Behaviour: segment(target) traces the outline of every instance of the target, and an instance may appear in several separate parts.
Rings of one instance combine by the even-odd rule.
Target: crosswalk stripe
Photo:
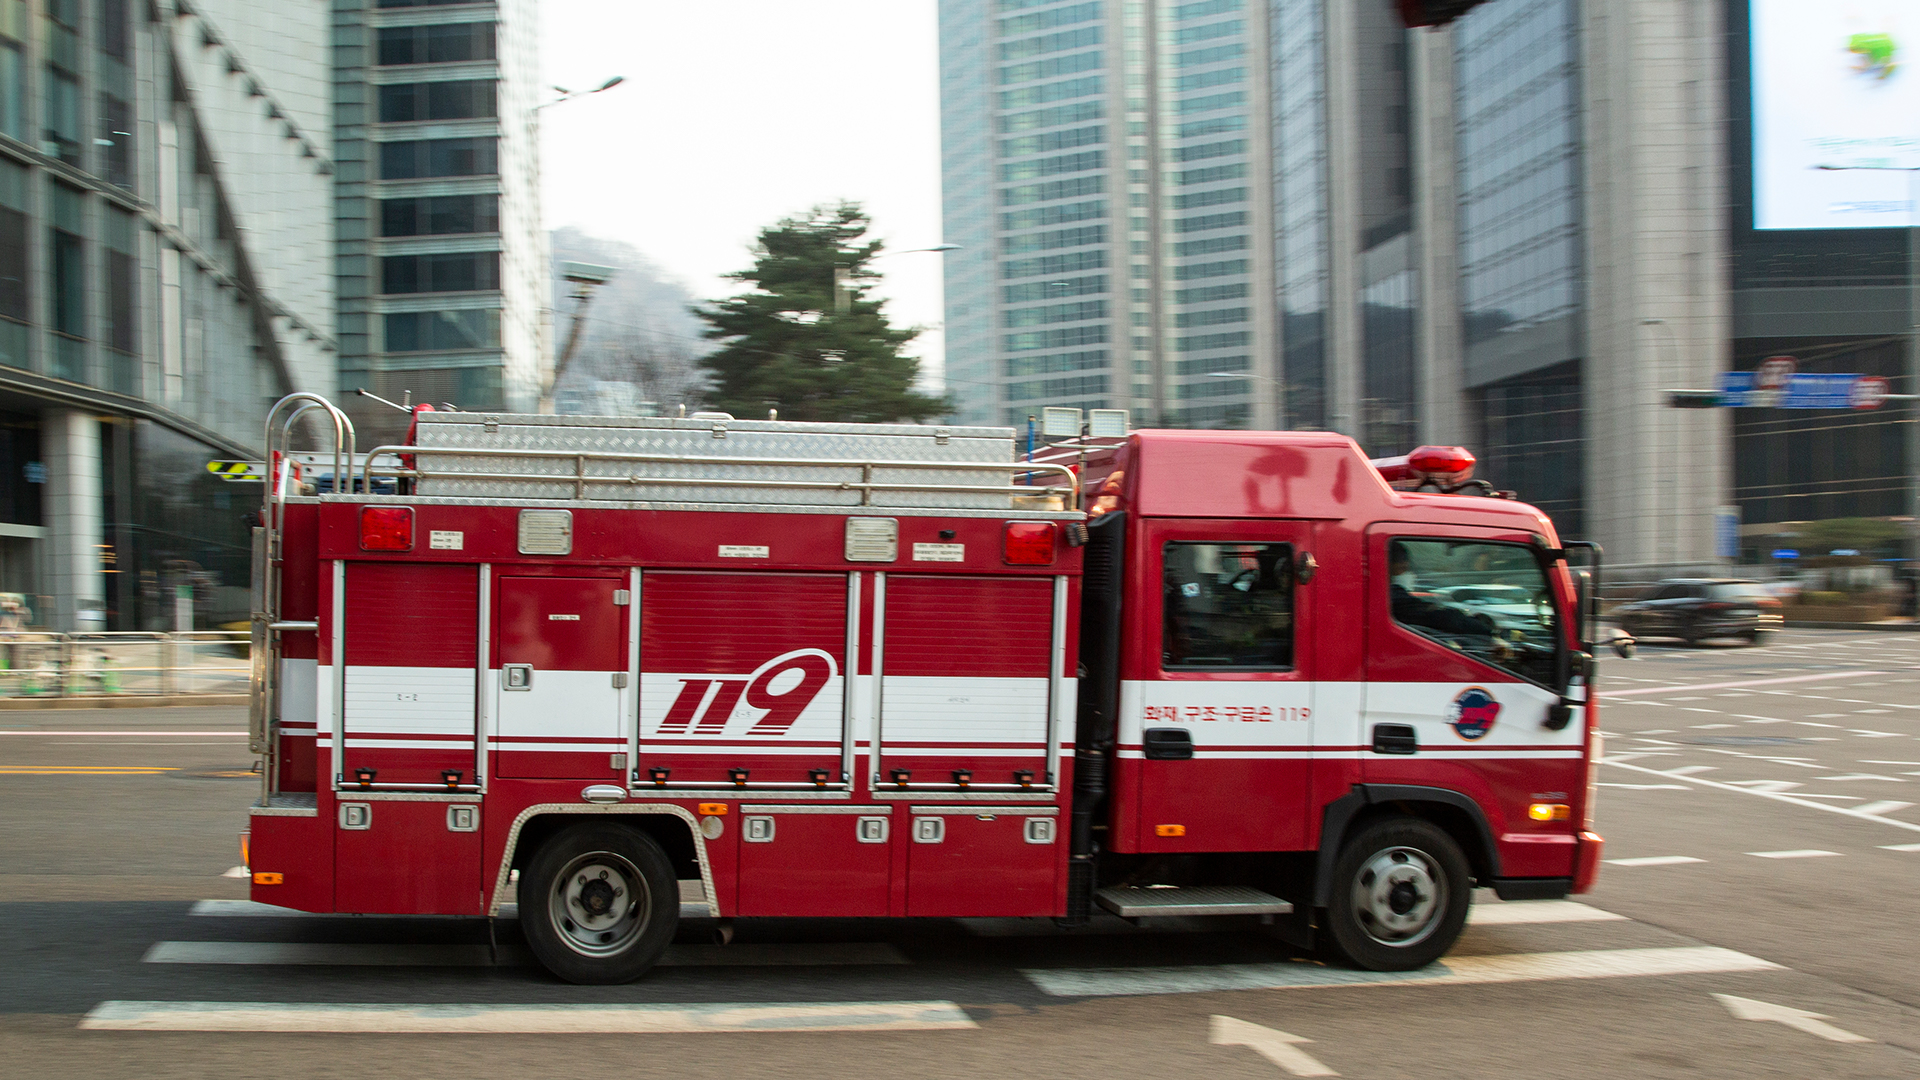
[[[1162,968],[1023,969],[1021,973],[1042,991],[1052,996],[1086,997],[1391,984],[1445,985],[1775,970],[1783,966],[1729,949],[1701,946],[1451,957],[1416,972],[1380,972],[1337,969],[1306,962],[1294,962]]]
[[[1515,925],[1626,920],[1626,916],[1596,908],[1579,902],[1562,900],[1536,900],[1515,902],[1475,904],[1469,909],[1468,921],[1469,925]]]
[[[273,966],[468,967],[494,966],[493,954],[486,945],[465,944],[261,942],[244,941],[158,941],[143,956],[144,963],[173,964]],[[872,942],[843,943],[784,943],[670,946],[660,962],[661,967],[770,967],[907,965],[911,961],[891,944]],[[503,965],[531,965],[531,957],[515,946],[502,950]]]
[[[1797,849],[1793,850],[1747,852],[1752,856],[1770,859],[1790,859],[1838,856],[1842,853],[1818,849]]]
[[[1851,808],[1858,813],[1880,815],[1896,812],[1910,807],[1915,804],[1909,802],[1890,800],[1874,802]]]
[[[492,1034],[570,1033],[575,1034],[659,1034],[682,1033],[903,1031],[969,1029],[979,1026],[952,1001],[627,1005],[362,1004],[160,1001],[106,1001],[92,1009],[78,1025],[85,1030]]]

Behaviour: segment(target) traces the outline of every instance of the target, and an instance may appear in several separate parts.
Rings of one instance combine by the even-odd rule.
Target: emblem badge
[[[1501,708],[1500,704],[1487,689],[1479,687],[1470,687],[1459,694],[1449,705],[1445,715],[1446,721],[1461,738],[1469,740],[1478,740],[1486,736],[1494,725]]]

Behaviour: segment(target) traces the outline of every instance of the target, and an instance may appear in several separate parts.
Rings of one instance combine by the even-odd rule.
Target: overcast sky
[[[862,202],[874,218],[875,232],[895,250],[941,243],[936,16],[932,0],[541,0],[544,82],[579,89],[624,74],[624,85],[543,111],[544,216],[550,229],[568,225],[634,244],[704,299],[724,295],[734,286],[719,275],[747,266],[749,246],[759,228],[818,203],[847,198]],[[902,254],[880,260],[889,312],[896,325],[939,326],[941,313],[940,254]],[[937,370],[942,355],[937,329],[917,343],[926,366]]]

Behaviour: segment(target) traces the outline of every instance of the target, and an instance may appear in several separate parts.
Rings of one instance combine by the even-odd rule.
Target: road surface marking
[[[1209,1043],[1220,1046],[1242,1046],[1254,1051],[1288,1074],[1300,1077],[1335,1077],[1339,1074],[1296,1046],[1313,1040],[1218,1014],[1210,1017]]]
[[[1781,1005],[1723,994],[1715,993],[1713,997],[1720,1001],[1734,1017],[1744,1020],[1778,1023],[1834,1042],[1859,1043],[1875,1041],[1865,1037],[1823,1022],[1831,1017]]]
[[[1617,691],[1602,691],[1600,698],[1614,698],[1632,695],[1669,692],[1685,692],[1795,683],[1845,678],[1855,678],[1888,674],[1880,671],[1844,671],[1775,678],[1707,684],[1687,685],[1653,686]]]
[[[1883,845],[1881,849],[1885,850],[1905,852],[1920,852],[1920,844],[1903,844],[1901,845]]]
[[[158,776],[162,773],[179,773],[179,769],[170,765],[0,765],[0,776]]]
[[[1604,860],[1607,864],[1630,867],[1636,867],[1670,865],[1705,862],[1706,860],[1688,856],[1672,855],[1670,856],[1658,856],[1608,859]]]
[[[1752,781],[1729,781],[1728,783],[1751,790],[1770,791],[1774,792],[1790,790],[1804,786],[1798,782],[1778,780],[1756,780]]]
[[[164,941],[153,944],[143,957],[145,963],[220,965],[431,967],[492,967],[495,962],[488,946],[478,944],[334,943],[215,941]],[[752,967],[905,965],[911,962],[897,948],[887,943],[857,942],[670,946],[659,965],[665,967]],[[508,965],[532,963],[520,949],[503,950],[502,962]]]
[[[1771,859],[1791,859],[1840,856],[1842,853],[1818,849],[1795,849],[1791,850],[1747,852],[1749,856]]]
[[[1683,784],[1635,784],[1598,782],[1597,786],[1601,787],[1634,790],[1692,790]]]
[[[1858,812],[1876,815],[1883,815],[1911,807],[1914,803],[1891,800],[1868,803],[1854,808]]]
[[[119,737],[138,736],[247,738],[247,731],[184,731],[160,730],[94,731],[76,731],[42,728],[30,730],[0,730],[0,736],[108,737]]]
[[[1780,965],[1722,947],[1701,946],[1454,957],[1413,972],[1376,972],[1330,968],[1306,961],[1228,965],[1156,968],[1024,969],[1020,972],[1049,996],[1088,997],[1367,985],[1446,985],[1773,970],[1786,970]]]
[[[1627,920],[1625,916],[1577,902],[1564,900],[1534,900],[1510,902],[1475,904],[1469,909],[1468,924],[1473,925],[1512,925]]]
[[[1716,771],[1718,767],[1705,765],[1689,765],[1667,771],[1669,775],[1684,777],[1696,773],[1708,771]]]
[[[661,1034],[674,1033],[899,1031],[973,1029],[979,1026],[952,1001],[924,1001],[674,1005],[316,1004],[223,1002],[106,1001],[92,1009],[78,1025],[86,1030],[519,1034],[542,1033],[593,1034]]]
[[[1857,809],[1830,805],[1810,800],[1804,796],[1756,790],[1692,776],[1679,775],[1622,762],[1602,760],[1606,764],[1651,775],[1681,779],[1689,783],[1774,800],[1876,822],[1913,832],[1920,832],[1920,825],[1880,815],[1864,814]]]

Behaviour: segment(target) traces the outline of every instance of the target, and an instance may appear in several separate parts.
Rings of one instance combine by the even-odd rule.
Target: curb
[[[0,712],[57,709],[82,709],[211,706],[245,706],[249,700],[248,694],[178,694],[169,695],[55,696],[11,698],[0,698]]]
[[[1800,629],[1823,629],[1907,632],[1920,632],[1920,621],[1909,622],[1869,623],[1843,622],[1819,622],[1796,620],[1788,620],[1783,623],[1785,628]]]

